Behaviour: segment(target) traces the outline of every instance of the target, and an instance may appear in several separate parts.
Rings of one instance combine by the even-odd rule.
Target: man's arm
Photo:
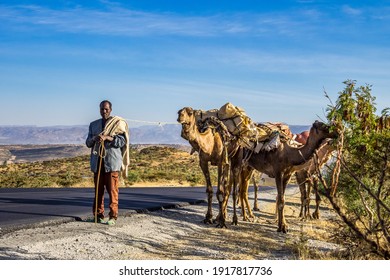
[[[110,141],[110,139],[106,139],[109,143],[110,146],[116,148],[121,148],[126,145],[126,139],[124,135],[123,134],[119,134],[113,137],[107,136],[104,137],[109,138],[113,139]]]
[[[92,131],[91,126],[90,124],[89,129],[88,136],[86,140],[86,145],[88,148],[92,148],[94,145],[96,141],[96,138],[93,134],[92,136]]]

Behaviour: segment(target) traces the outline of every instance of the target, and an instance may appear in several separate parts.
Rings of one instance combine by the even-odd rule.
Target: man
[[[107,190],[110,202],[109,205],[110,210],[109,215],[108,225],[115,225],[118,215],[118,195],[119,179],[121,170],[126,173],[128,160],[128,142],[129,138],[128,133],[128,126],[125,120],[119,117],[111,117],[112,107],[111,101],[103,100],[100,104],[100,114],[102,118],[90,123],[88,136],[86,140],[87,147],[91,148],[91,154],[90,163],[92,172],[94,172],[95,196],[93,207],[94,220],[100,223],[104,223],[104,191]]]

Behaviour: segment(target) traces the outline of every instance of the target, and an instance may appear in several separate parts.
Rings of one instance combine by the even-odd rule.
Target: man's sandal
[[[106,224],[111,226],[116,224],[116,220],[114,219],[110,219],[106,222],[108,223]]]
[[[104,224],[105,222],[103,218],[98,218],[96,222],[94,217],[91,218],[89,218],[84,221],[86,222],[90,222],[95,223],[95,222]]]

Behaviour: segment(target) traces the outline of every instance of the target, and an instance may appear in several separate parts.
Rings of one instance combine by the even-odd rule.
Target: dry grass
[[[130,155],[131,163],[129,169],[129,175],[121,186],[135,185],[140,186],[144,185],[187,186],[204,185],[204,178],[199,166],[197,154],[191,155],[187,152],[168,147],[151,146],[140,150],[133,148],[130,149]],[[0,187],[23,188],[56,187],[84,187],[93,186],[92,173],[89,166],[89,155],[84,155],[71,158],[58,159],[47,161],[40,161],[28,163],[22,163],[4,164],[0,166]],[[216,169],[211,167],[212,181],[216,182]]]

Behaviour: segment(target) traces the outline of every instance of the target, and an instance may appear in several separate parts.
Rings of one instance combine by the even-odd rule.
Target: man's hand
[[[113,137],[105,135],[99,135],[95,136],[93,140],[96,142],[100,142],[100,143],[104,141],[108,141],[110,142],[114,140]]]

